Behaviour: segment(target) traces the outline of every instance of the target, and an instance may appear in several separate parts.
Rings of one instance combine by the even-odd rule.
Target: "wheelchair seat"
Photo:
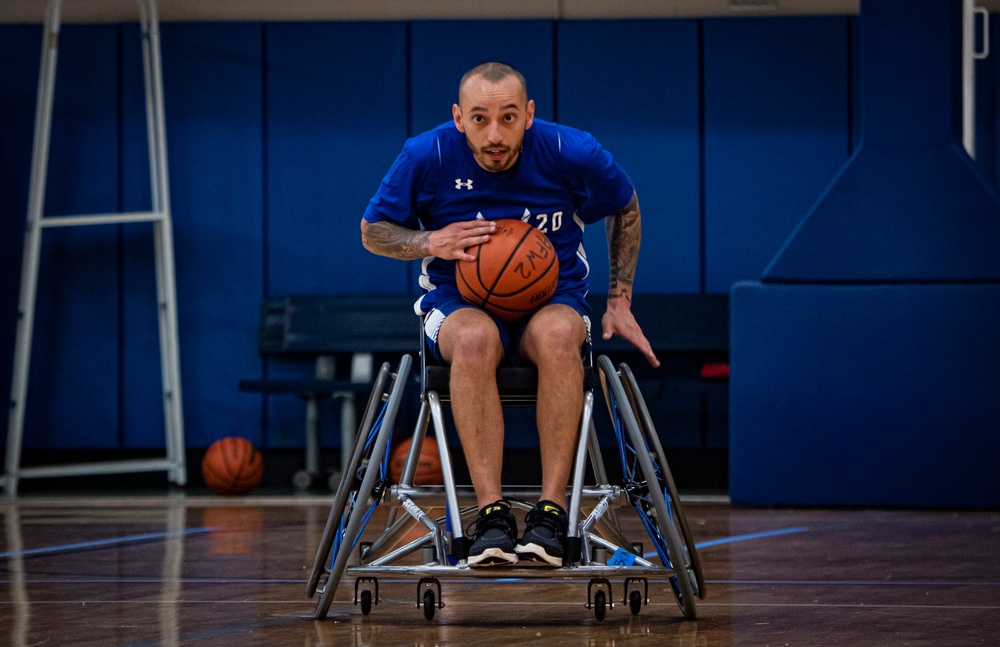
[[[534,366],[526,365],[501,365],[497,372],[497,385],[502,401],[510,402],[516,399],[534,402],[537,393],[538,381],[537,370]],[[422,383],[424,394],[428,391],[436,391],[444,402],[448,401],[450,373],[449,367],[440,365],[425,365]],[[585,364],[584,379],[584,391],[593,391],[596,384],[595,372],[592,366]]]

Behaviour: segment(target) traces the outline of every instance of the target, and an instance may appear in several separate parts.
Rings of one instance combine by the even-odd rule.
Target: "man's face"
[[[533,125],[534,103],[528,100],[524,89],[515,76],[509,76],[496,83],[488,82],[481,76],[475,76],[468,79],[461,89],[458,104],[453,105],[453,118],[457,129],[464,134],[478,164],[487,171],[498,172],[510,168],[518,158],[523,144],[524,132]]]

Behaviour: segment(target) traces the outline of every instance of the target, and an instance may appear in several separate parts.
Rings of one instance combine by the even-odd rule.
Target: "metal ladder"
[[[35,123],[32,164],[13,371],[4,476],[1,482],[8,496],[16,495],[20,479],[83,475],[166,471],[170,482],[181,485],[186,483],[186,473],[178,342],[173,241],[169,199],[158,19],[154,0],[138,0],[143,54],[146,111],[152,202],[152,211],[143,212],[43,217],[62,0],[50,0],[46,7]],[[148,222],[154,225],[154,237],[162,386],[166,439],[166,458],[160,458],[96,462],[20,468],[42,231],[46,228]]]

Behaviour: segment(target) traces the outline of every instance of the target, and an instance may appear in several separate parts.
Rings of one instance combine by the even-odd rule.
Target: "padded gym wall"
[[[257,312],[261,296],[262,272],[262,75],[261,27],[251,24],[169,24],[161,26],[162,38],[170,179],[175,238],[180,345],[186,436],[191,447],[204,446],[223,435],[243,435],[256,442],[260,427],[256,409],[229,393],[240,378],[259,370],[255,328],[243,321]]]
[[[704,159],[705,243],[706,290],[711,293],[725,293],[734,281],[759,275],[849,153],[851,78],[847,72],[850,53],[848,35],[849,19],[803,18],[776,18],[752,22],[717,19],[704,21],[705,147]]]
[[[23,56],[24,51],[38,51],[40,28],[32,26],[10,25],[0,27],[0,60],[5,61],[0,67],[0,391],[5,398],[10,393],[18,294],[21,269],[30,167],[25,151],[30,151],[33,134],[32,127],[38,82],[38,62],[36,56],[34,66],[7,64]],[[6,420],[2,427],[5,436],[7,425]]]
[[[999,461],[1000,379],[993,368],[1000,359],[1000,344],[994,329],[1000,310],[1000,197],[961,147],[961,4],[944,0],[918,3],[885,0],[863,4],[860,19],[861,131],[860,146],[806,213],[758,281],[737,282],[731,291],[731,399],[730,494],[734,502],[761,505],[998,506],[1000,483],[992,476]]]
[[[525,71],[541,116],[592,131],[617,156],[639,187],[646,229],[636,291],[642,293],[725,293],[733,280],[755,278],[850,149],[853,113],[851,17],[620,21],[430,21],[362,23],[164,23],[162,32],[169,166],[176,247],[181,360],[187,442],[193,449],[231,432],[271,446],[301,446],[301,407],[294,398],[267,398],[237,392],[239,378],[311,371],[311,366],[263,366],[256,352],[257,314],[261,296],[286,292],[414,293],[416,265],[375,257],[358,246],[358,219],[406,136],[448,120],[460,72],[485,58],[504,58]],[[163,443],[150,233],[138,225],[47,233],[29,398],[25,448],[142,448]],[[125,25],[63,26],[47,214],[140,208],[149,201],[137,28]],[[0,362],[0,391],[9,394],[41,33],[40,26],[0,25]],[[595,292],[602,290],[608,270],[600,227],[587,232]],[[981,144],[980,161],[993,159],[995,144]],[[995,77],[981,78],[982,92],[995,92]],[[337,444],[338,431],[329,429],[323,443]]]
[[[625,169],[635,185],[643,218],[643,245],[636,274],[637,293],[702,293],[701,259],[699,79],[699,23],[695,21],[654,20],[637,22],[566,21],[559,24],[558,39],[557,117],[560,122],[591,132]],[[584,234],[594,293],[606,292],[608,272],[607,242],[603,225],[590,226]],[[614,43],[616,56],[608,56],[605,49],[592,46],[597,42]]]
[[[42,242],[43,264],[39,271],[33,369],[29,377],[29,391],[40,395],[26,412],[25,424],[36,447],[58,446],[67,440],[85,438],[89,447],[112,448],[120,444],[118,412],[120,313],[116,284],[120,270],[119,241],[114,232],[102,227],[49,230]],[[60,84],[56,90],[51,139],[49,186],[45,197],[47,214],[114,211],[119,207],[117,137],[117,28],[110,26],[85,26],[64,33],[61,44],[77,53],[60,62]],[[5,303],[15,306],[4,312],[16,313],[26,211],[31,139],[27,140],[29,155],[18,154],[4,146],[4,166],[24,165],[10,176],[23,178],[23,183],[4,195],[5,221],[12,220],[17,232],[4,247],[13,271],[4,274]],[[3,67],[22,58],[34,59],[34,80],[27,86],[13,86],[11,98],[28,99],[27,111],[18,110],[9,126],[32,134],[41,29],[17,30],[12,35],[11,48],[23,48],[20,56],[8,52]],[[14,325],[10,318],[4,339],[5,353],[13,353]],[[9,394],[12,359],[3,365],[3,384]],[[70,157],[77,161],[76,165],[61,163]],[[17,75],[19,81],[27,81],[31,75]]]
[[[376,259],[360,245],[359,220],[380,179],[377,169],[387,170],[407,134],[406,26],[401,23],[339,23],[305,24],[281,23],[266,26],[266,188],[266,292],[273,294],[300,293],[405,293],[410,290],[405,264]]]
[[[377,257],[364,250],[360,243],[359,221],[368,201],[407,135],[406,25],[402,23],[342,23],[298,24],[280,23],[265,26],[266,200],[261,218],[266,230],[264,257],[265,282],[259,294],[405,294],[412,289],[407,263]],[[267,443],[272,446],[303,445],[303,405],[297,398],[237,395],[246,402],[265,402]],[[270,362],[266,369],[271,377],[307,377],[315,373],[313,362]],[[324,444],[339,444],[336,410],[329,401],[323,403]],[[256,303],[247,323],[252,327],[256,324]]]

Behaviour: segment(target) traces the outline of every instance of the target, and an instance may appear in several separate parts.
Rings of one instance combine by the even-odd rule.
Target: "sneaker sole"
[[[563,556],[553,556],[548,554],[543,547],[533,543],[515,546],[515,551],[519,557],[537,565],[542,565],[556,567],[561,567],[563,563]]]
[[[467,562],[470,567],[512,566],[518,563],[518,555],[515,553],[505,552],[501,549],[497,548],[489,548],[479,554],[474,556],[469,556]]]

